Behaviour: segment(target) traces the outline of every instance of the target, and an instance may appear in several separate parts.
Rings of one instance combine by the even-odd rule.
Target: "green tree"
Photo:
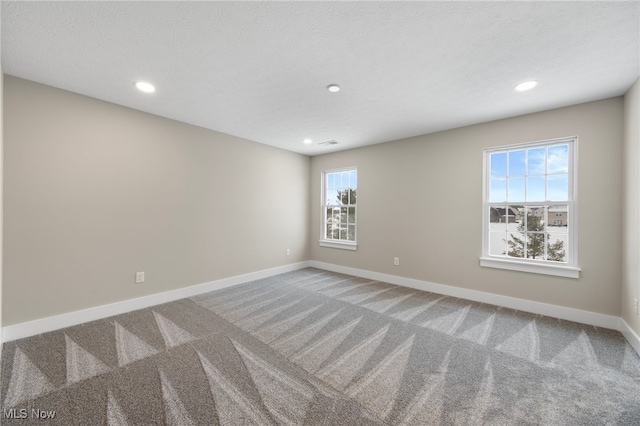
[[[351,204],[356,204],[356,189],[345,189],[343,190],[338,190],[337,192],[337,196],[338,204],[346,205]]]
[[[523,258],[525,257],[525,246],[526,248],[526,257],[531,259],[544,258],[544,243],[545,237],[544,228],[544,224],[541,217],[528,213],[526,223],[526,232],[528,237],[526,243],[524,239],[511,234],[511,240],[507,241],[509,247],[508,256]],[[565,257],[564,241],[558,240],[554,243],[547,242],[547,253],[546,260],[555,261],[563,261]],[[520,233],[525,234],[525,226],[524,221],[517,228]],[[546,233],[547,241],[550,234]]]

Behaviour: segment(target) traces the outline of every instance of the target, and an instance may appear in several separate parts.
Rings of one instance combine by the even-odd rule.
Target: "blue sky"
[[[351,171],[334,172],[330,172],[326,173],[327,181],[327,189],[336,189],[357,188],[357,170],[349,170]]]
[[[326,188],[325,190],[327,199],[325,204],[337,204],[337,191],[341,189],[343,190],[348,188],[357,189],[357,170],[348,170],[346,171],[329,172],[325,174],[326,178]]]
[[[490,192],[490,202],[511,202],[566,201],[568,197],[568,188],[569,148],[567,144],[561,144],[548,147],[537,147],[506,152],[495,152],[490,155],[490,171],[491,175]]]

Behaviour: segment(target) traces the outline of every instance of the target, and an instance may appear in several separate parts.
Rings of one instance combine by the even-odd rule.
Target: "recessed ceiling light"
[[[529,90],[535,87],[538,83],[537,81],[528,81],[519,84],[514,87],[514,90],[519,91],[524,91]]]
[[[333,93],[340,91],[340,87],[336,84],[331,84],[327,86],[327,90]]]
[[[135,83],[136,88],[142,91],[147,93],[151,93],[155,92],[155,87],[151,84],[147,82],[141,81],[139,81]]]
[[[307,138],[308,139],[304,139],[303,142],[305,144],[311,144],[312,142],[312,140]]]

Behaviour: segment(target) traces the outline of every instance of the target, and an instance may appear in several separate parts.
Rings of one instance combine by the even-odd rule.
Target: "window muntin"
[[[577,256],[574,184],[575,173],[574,161],[576,138],[561,139],[485,150],[485,182],[483,238],[483,260],[497,260],[556,266],[576,267]],[[493,264],[484,266],[499,267]]]
[[[322,217],[323,217],[321,239],[325,241],[356,244],[356,233],[357,211],[356,207],[357,195],[357,168],[349,168],[347,169],[323,171],[323,181],[322,190],[323,194]]]

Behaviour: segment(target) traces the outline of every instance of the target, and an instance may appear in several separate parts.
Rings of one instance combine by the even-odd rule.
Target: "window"
[[[483,266],[578,278],[580,270],[577,265],[577,215],[575,199],[576,185],[575,162],[577,146],[576,137],[489,149],[484,150],[485,169],[483,217],[483,253],[480,263]]]
[[[322,225],[320,246],[356,250],[356,205],[357,183],[357,169],[353,168],[325,171],[322,175],[322,192],[323,196],[322,209]]]

